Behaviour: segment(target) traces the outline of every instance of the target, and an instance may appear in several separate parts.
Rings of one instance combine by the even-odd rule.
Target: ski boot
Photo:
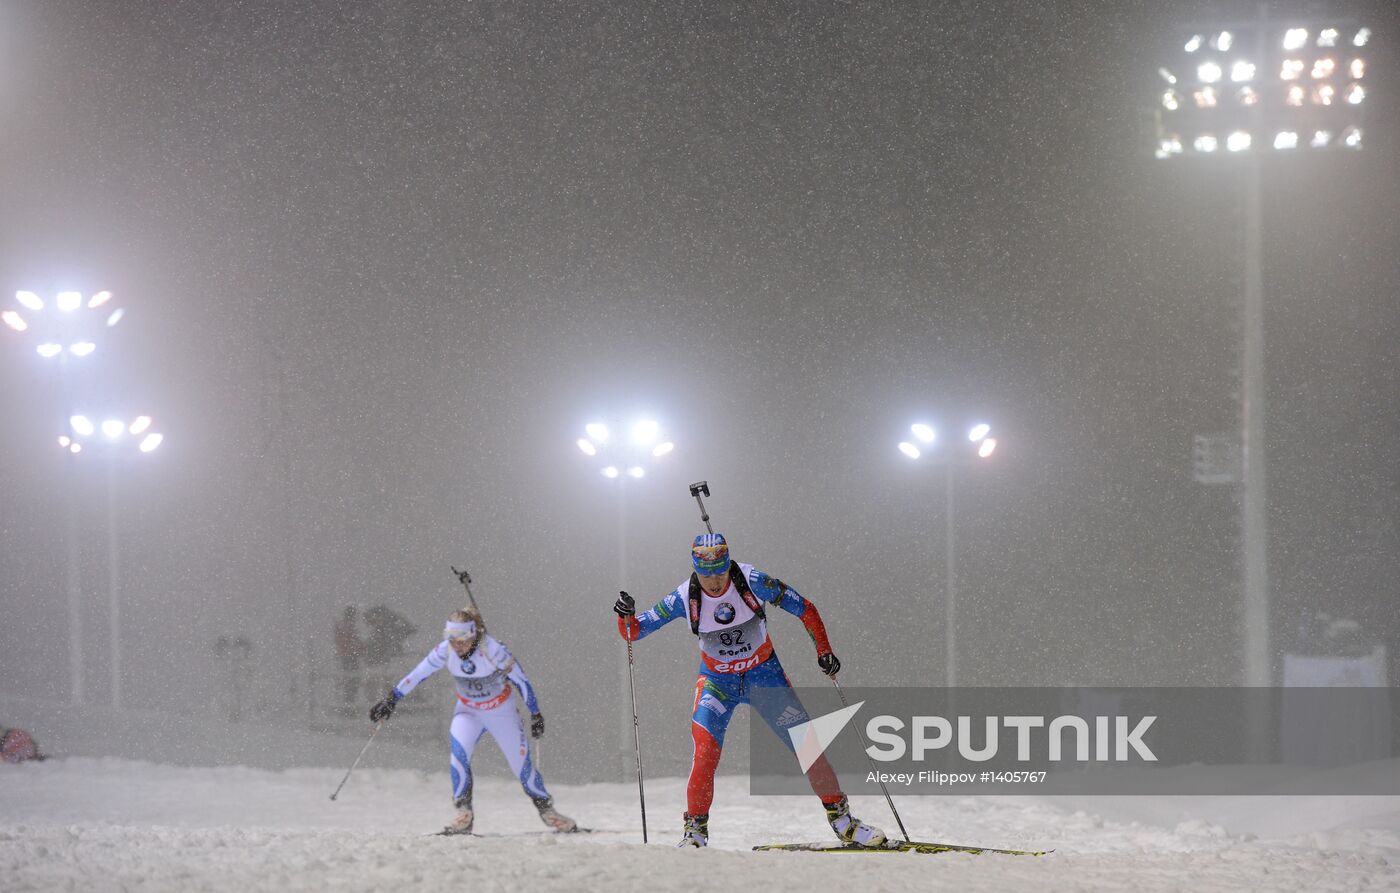
[[[678,848],[690,847],[701,848],[706,847],[708,842],[708,815],[696,815],[684,813],[684,831],[682,839],[678,844]]]
[[[839,839],[846,843],[864,847],[878,847],[886,843],[886,836],[884,832],[853,817],[850,812],[848,799],[843,795],[836,803],[824,804],[829,824]]]
[[[445,835],[471,835],[474,823],[474,813],[472,808],[470,794],[458,798],[455,802],[457,814],[453,822],[445,827],[441,833]]]
[[[554,808],[552,798],[541,798],[534,801],[540,817],[545,824],[557,832],[562,833],[572,833],[579,830],[576,821],[560,813]]]

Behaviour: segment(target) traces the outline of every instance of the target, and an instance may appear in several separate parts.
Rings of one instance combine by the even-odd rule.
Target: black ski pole
[[[472,581],[469,572],[465,570],[459,570],[454,566],[450,566],[452,571],[459,581],[464,587],[466,591],[468,606],[478,617],[482,616],[471,591],[470,586]],[[484,617],[481,623],[484,629]]]
[[[910,843],[910,838],[895,807],[891,797],[883,780],[879,780],[879,784],[886,800],[894,816],[905,841]],[[869,745],[857,722],[856,728],[862,744],[862,750],[866,755],[872,772],[878,780],[880,777],[869,754]],[[833,675],[830,680],[836,689],[844,707],[850,707],[843,690]]]
[[[335,792],[330,795],[330,800],[335,801],[338,795],[348,780],[352,771],[356,768],[376,736],[384,724],[385,720],[381,719],[376,724],[364,746],[342,779]]]
[[[648,841],[644,789],[643,780],[644,776],[639,734],[639,723],[635,690],[633,641],[629,638],[626,642],[633,724],[634,728],[634,746],[636,757],[640,807],[642,825],[643,841],[645,845]],[[623,591],[619,594],[627,597],[627,592]]]
[[[700,481],[689,486],[690,493],[696,500],[699,505],[702,521],[705,525],[709,533],[713,534],[714,532],[710,522],[710,518],[707,512],[701,496],[710,496],[707,481]]]

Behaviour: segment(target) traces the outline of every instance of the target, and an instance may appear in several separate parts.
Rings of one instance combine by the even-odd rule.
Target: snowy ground
[[[810,797],[753,797],[742,776],[721,778],[711,820],[712,847],[706,852],[676,851],[684,786],[679,778],[647,780],[651,846],[641,846],[635,783],[551,785],[559,807],[599,833],[562,837],[544,833],[532,807],[513,782],[498,775],[505,763],[487,747],[477,786],[478,838],[431,837],[451,816],[443,754],[378,740],[335,803],[328,799],[364,740],[299,731],[285,723],[228,723],[134,710],[116,711],[0,696],[0,716],[34,733],[44,750],[65,756],[40,763],[0,767],[0,891],[217,891],[332,890],[338,893],[441,890],[445,883],[469,891],[580,890],[694,890],[699,885],[851,893],[919,889],[993,890],[1300,891],[1400,889],[1400,797],[897,797],[906,826],[915,838],[1015,848],[1055,848],[1046,858],[942,855],[753,853],[755,843],[829,839],[819,806]],[[856,798],[857,813],[891,831],[895,828],[882,798]],[[1400,772],[1392,760],[1346,771]]]
[[[1042,858],[951,855],[833,855],[749,852],[752,845],[777,839],[820,840],[827,834],[818,807],[808,798],[750,797],[743,778],[722,779],[711,821],[713,845],[709,851],[675,851],[683,789],[679,779],[652,780],[647,787],[653,845],[640,845],[635,786],[623,783],[556,787],[558,806],[600,833],[563,837],[544,833],[519,788],[503,779],[484,779],[477,788],[479,838],[428,837],[449,817],[446,774],[378,768],[356,773],[337,802],[328,800],[343,768],[271,770],[178,767],[111,758],[75,757],[0,769],[0,890],[37,891],[442,890],[444,883],[475,891],[566,890],[693,890],[701,881],[775,890],[874,891],[920,889],[995,890],[1331,890],[1400,889],[1400,805],[1395,798],[1118,798],[1102,801],[1114,819],[1032,798],[939,799],[907,796],[897,802],[914,837],[1008,847],[1053,847],[1057,852]],[[869,819],[890,825],[882,800],[863,799],[856,806]]]

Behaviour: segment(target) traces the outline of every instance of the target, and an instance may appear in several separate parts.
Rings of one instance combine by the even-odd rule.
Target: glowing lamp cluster
[[[585,436],[576,439],[577,448],[589,458],[600,458],[605,463],[599,472],[608,479],[627,477],[641,479],[646,475],[645,463],[666,456],[675,449],[674,443],[661,437],[660,423],[651,419],[641,419],[625,427],[626,436],[614,436],[608,425],[602,422],[593,422],[584,426]]]
[[[70,432],[58,437],[58,446],[74,454],[82,453],[85,448],[100,445],[110,447],[131,447],[142,453],[152,452],[160,446],[164,438],[163,434],[151,430],[153,423],[153,418],[145,414],[129,420],[118,418],[109,418],[96,422],[84,415],[78,414],[70,417],[69,424]]]
[[[898,442],[898,450],[908,458],[918,460],[938,440],[937,432],[929,425],[922,423],[915,423],[909,427],[914,439]],[[983,459],[989,458],[997,448],[997,439],[991,436],[991,427],[983,422],[971,427],[967,434],[967,441],[976,446],[976,455]]]
[[[104,290],[93,294],[85,300],[82,294],[76,291],[60,291],[52,300],[52,311],[47,302],[35,292],[22,290],[15,293],[15,300],[23,310],[7,309],[0,311],[0,322],[15,332],[23,333],[31,329],[31,319],[36,329],[44,322],[42,340],[35,349],[41,358],[50,359],[66,354],[81,358],[92,354],[98,346],[90,339],[80,335],[82,327],[91,328],[94,315],[80,312],[84,310],[96,311],[106,329],[113,327],[124,317],[124,308],[103,309],[113,298],[112,292]]]
[[[1181,46],[1181,54],[1156,70],[1165,83],[1158,95],[1158,129],[1154,153],[1159,160],[1185,155],[1230,155],[1270,149],[1282,152],[1325,148],[1360,149],[1364,140],[1359,106],[1367,99],[1367,60],[1362,53],[1373,35],[1368,27],[1321,26],[1270,28],[1241,36],[1230,31],[1192,34]]]

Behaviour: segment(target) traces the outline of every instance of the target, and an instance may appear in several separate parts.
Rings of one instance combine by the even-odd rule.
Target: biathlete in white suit
[[[706,847],[708,839],[708,814],[713,797],[714,777],[728,724],[738,706],[750,702],[750,692],[756,688],[780,689],[788,695],[774,699],[759,714],[788,747],[793,748],[785,729],[808,720],[776,655],[765,625],[764,604],[775,605],[800,619],[815,645],[820,669],[833,678],[840,669],[816,607],[784,583],[749,565],[732,562],[725,538],[720,533],[696,536],[692,550],[693,574],[651,609],[636,617],[634,600],[623,592],[615,605],[620,633],[627,640],[639,640],[679,617],[688,617],[692,632],[698,637],[701,656],[691,727],[694,751],[687,789],[687,802],[681,846]],[[833,770],[823,755],[807,771],[809,783],[823,803],[830,826],[841,840],[864,846],[878,846],[886,840],[885,833],[853,817]]]
[[[443,830],[449,834],[471,834],[473,825],[471,756],[481,736],[489,731],[545,824],[559,832],[578,831],[575,821],[557,812],[539,771],[532,763],[527,735],[522,721],[511,701],[512,688],[517,689],[531,715],[531,737],[541,738],[545,725],[532,685],[506,646],[483,632],[479,617],[472,612],[460,611],[451,614],[444,630],[444,639],[371,710],[370,719],[377,722],[390,716],[398,702],[431,675],[446,667],[456,686],[456,704],[450,728],[452,794],[457,813],[454,821]]]

